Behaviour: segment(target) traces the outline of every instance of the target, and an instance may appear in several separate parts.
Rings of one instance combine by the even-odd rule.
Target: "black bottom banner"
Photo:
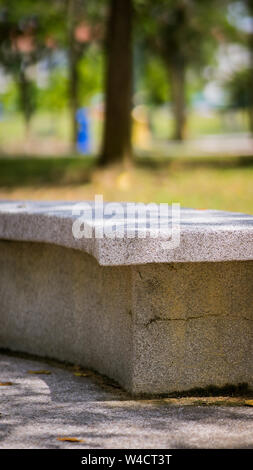
[[[181,449],[131,450],[107,449],[103,450],[59,449],[34,449],[28,450],[20,449],[0,450],[0,456],[1,468],[4,468],[2,464],[10,465],[14,468],[24,467],[25,468],[29,467],[36,468],[38,464],[43,467],[45,465],[56,466],[57,468],[66,467],[83,469],[98,466],[105,469],[123,469],[126,465],[130,468],[134,466],[137,468],[141,466],[147,466],[147,468],[154,466],[159,466],[165,468],[179,468],[183,465],[187,468],[191,468],[208,465],[214,466],[224,464],[232,463],[240,466],[253,457],[253,449],[210,450],[196,449]]]

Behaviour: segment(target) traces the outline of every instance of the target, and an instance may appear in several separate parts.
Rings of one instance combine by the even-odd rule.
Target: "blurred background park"
[[[0,199],[25,199],[78,200],[93,199],[95,194],[103,194],[105,200],[152,202],[180,202],[182,206],[203,209],[219,209],[253,213],[253,0],[79,0],[0,0]]]

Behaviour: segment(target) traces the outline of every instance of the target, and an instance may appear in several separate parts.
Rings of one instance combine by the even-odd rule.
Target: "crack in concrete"
[[[236,319],[237,317],[229,315],[230,314],[205,314],[207,315],[202,315],[189,317],[185,318],[163,318],[157,317],[151,318],[148,322],[144,324],[144,326],[145,328],[156,322],[165,322],[178,321],[182,321],[186,322],[191,320],[211,318],[224,318],[229,317],[232,319]],[[241,317],[240,318],[247,321],[253,321],[253,318]],[[141,324],[139,325],[143,325],[143,324]]]

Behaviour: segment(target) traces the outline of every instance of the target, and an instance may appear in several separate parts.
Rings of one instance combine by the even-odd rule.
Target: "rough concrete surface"
[[[138,219],[127,215],[126,202],[121,207],[124,212],[113,217],[115,205],[90,203],[75,204],[62,202],[1,201],[0,209],[0,347],[53,357],[62,360],[77,361],[85,367],[90,367],[113,378],[132,393],[163,393],[186,390],[196,387],[235,385],[245,382],[253,388],[253,216],[236,213],[182,209],[180,243],[171,250],[167,245],[173,237],[171,230],[173,223],[171,206],[165,205],[169,212],[159,215],[163,231],[161,235],[156,225],[158,206],[152,204],[146,219],[148,205],[138,204]],[[90,229],[91,238],[75,239],[71,230],[82,215],[82,226]],[[115,236],[119,235],[123,228],[123,238],[97,238],[97,231],[102,232],[111,225],[115,227]],[[157,238],[138,238],[148,228]]]
[[[195,387],[235,385],[245,382],[253,389],[253,261],[210,263],[171,263],[130,266],[100,266],[93,257],[79,251],[54,245],[40,243],[0,241],[0,347],[79,363],[111,377],[132,393],[164,393],[188,390]]]
[[[35,243],[8,242],[0,241],[0,347],[6,348],[78,363],[94,369],[119,381],[122,386],[131,388],[132,350],[131,285],[130,267],[101,267],[93,257],[79,251],[65,248],[59,246]]]
[[[134,352],[132,389],[134,392],[161,393],[186,390],[197,387],[206,387],[210,385],[222,386],[246,382],[253,390],[253,261],[244,262],[201,263],[177,263],[151,264],[133,267],[132,284],[133,288],[132,299],[132,309],[135,326],[133,333]]]
[[[135,214],[127,213],[127,203],[116,206],[108,203],[96,205],[92,202],[75,203],[64,202],[0,201],[0,239],[53,243],[81,250],[94,256],[100,265],[119,265],[176,262],[187,262],[253,260],[253,216],[239,213],[211,210],[180,209],[180,243],[172,248],[170,242],[175,239],[172,230],[172,207],[166,204],[163,207],[164,213],[160,213],[158,205],[136,204]],[[91,238],[82,237],[78,239],[73,236],[73,222],[77,225],[82,233],[84,227],[90,231]],[[100,238],[94,237],[99,232],[106,232],[111,226],[116,239],[105,237]],[[82,224],[77,221],[81,217]],[[146,234],[146,238],[139,238]]]
[[[51,364],[0,354],[0,382],[13,382],[8,386],[0,386],[0,449],[23,448],[77,448],[81,449],[132,448],[253,448],[253,408],[244,406],[244,398],[232,399],[224,398],[203,399],[186,399],[134,400],[121,390],[111,387],[99,377],[94,376],[82,377],[75,376],[72,369],[61,368]],[[70,442],[58,441],[59,437],[73,437],[84,440],[82,442]],[[27,371],[49,370],[51,375],[35,375]]]

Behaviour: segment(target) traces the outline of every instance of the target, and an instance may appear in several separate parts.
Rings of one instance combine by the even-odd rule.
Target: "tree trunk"
[[[122,163],[131,160],[132,155],[131,142],[131,124],[132,78],[133,61],[132,52],[132,19],[133,15],[132,0],[111,0],[107,29],[107,57],[106,80],[106,94],[105,117],[102,152],[99,164],[106,165],[113,163]]]
[[[30,124],[33,111],[31,102],[32,98],[30,94],[31,91],[29,86],[29,82],[27,79],[24,68],[21,65],[17,80],[18,87],[19,93],[20,107],[22,111],[24,120],[26,140],[30,139]]]
[[[170,64],[170,72],[172,95],[172,101],[174,120],[174,128],[173,139],[178,141],[182,141],[184,139],[185,135],[186,116],[185,111],[186,106],[185,101],[185,66],[183,62],[178,61],[177,63]]]
[[[249,119],[249,129],[251,134],[253,135],[253,93],[250,94],[252,94],[251,99],[251,103],[249,103],[248,113]],[[252,71],[252,84],[253,82],[253,69]]]
[[[76,118],[76,114],[78,107],[79,103],[78,88],[78,60],[76,47],[75,34],[75,29],[77,22],[78,13],[77,8],[77,4],[76,0],[68,0],[68,17],[69,39],[69,45],[68,49],[69,57],[69,103],[70,109],[71,131],[71,140],[72,150],[75,151],[76,147],[77,136],[78,130],[78,126]]]
[[[250,32],[248,37],[249,57],[250,55],[249,60],[250,78],[248,86],[249,86],[249,97],[248,110],[249,124],[249,128],[252,135],[253,133],[253,89],[252,85],[253,81],[253,33],[251,32]],[[250,17],[253,18],[253,0],[246,0],[246,3]]]
[[[249,123],[249,128],[252,135],[253,133],[253,89],[252,85],[253,81],[253,33],[252,35],[251,33],[249,42],[250,52],[250,71],[249,90],[249,101],[248,105]],[[252,14],[253,12],[253,7],[252,9]]]

